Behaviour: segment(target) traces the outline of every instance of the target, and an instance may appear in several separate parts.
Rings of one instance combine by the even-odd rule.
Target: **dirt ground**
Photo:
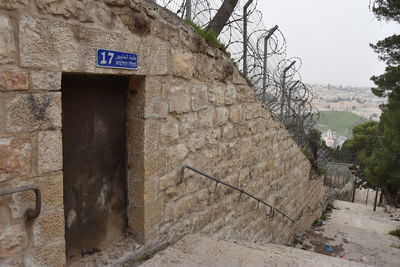
[[[384,208],[378,207],[376,212],[373,211],[371,206],[361,204],[342,201],[334,201],[334,208],[323,225],[315,227],[314,229],[306,232],[303,236],[299,237],[297,247],[305,250],[312,251],[322,254],[346,259],[370,265],[379,266],[400,266],[400,239],[388,234],[389,231],[400,228],[400,222],[392,220],[389,214],[385,213]]]

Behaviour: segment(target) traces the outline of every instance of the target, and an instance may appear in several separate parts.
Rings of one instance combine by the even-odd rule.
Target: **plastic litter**
[[[334,249],[333,248],[331,245],[327,245],[325,246],[327,251],[329,252],[333,252]]]

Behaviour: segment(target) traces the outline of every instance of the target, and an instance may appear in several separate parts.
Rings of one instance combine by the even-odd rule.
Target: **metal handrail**
[[[205,173],[190,166],[186,165],[185,165],[181,167],[180,175],[180,179],[178,183],[179,184],[183,182],[184,175],[184,171],[185,169],[189,169],[203,176],[207,177],[207,178],[216,182],[216,186],[219,184],[221,184],[240,192],[240,196],[243,194],[257,201],[257,207],[258,207],[260,203],[270,208],[270,213],[267,215],[271,218],[274,217],[275,213],[276,212],[280,214],[285,218],[294,223],[295,221],[280,210],[276,208],[257,197],[247,192],[242,189],[227,183],[217,178],[211,176]]]
[[[25,211],[25,215],[27,219],[34,219],[38,217],[41,211],[41,192],[38,186],[34,185],[29,185],[25,186],[22,186],[10,189],[0,190],[0,196],[3,196],[21,192],[32,190],[35,192],[35,209],[29,208]]]
[[[314,209],[308,206],[309,205],[304,206],[298,216],[293,219],[277,208],[276,208],[257,197],[247,192],[240,188],[225,182],[206,173],[187,165],[183,165],[180,171],[180,178],[178,184],[182,184],[184,177],[184,170],[189,169],[217,183],[216,184],[215,188],[217,188],[218,184],[221,184],[240,192],[240,198],[242,194],[243,194],[257,201],[257,211],[260,203],[261,203],[270,208],[270,213],[268,214],[269,218],[273,218],[276,212],[280,214],[284,218],[288,219],[292,224],[300,220],[304,216],[304,212],[307,208],[312,214],[320,208],[318,207],[324,208],[324,205],[330,200],[331,196],[325,196],[323,201],[319,201]]]

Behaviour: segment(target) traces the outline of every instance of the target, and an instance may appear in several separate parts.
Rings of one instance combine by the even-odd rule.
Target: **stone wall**
[[[200,232],[226,238],[230,237],[262,242],[287,242],[294,233],[309,227],[318,214],[303,217],[299,222],[292,224],[277,215],[270,219],[266,216],[268,210],[243,196],[220,185],[216,189],[214,183],[187,170],[183,184],[178,184],[180,169],[185,163],[246,190],[279,208],[291,217],[296,217],[303,205],[316,206],[323,197],[322,180],[309,180],[310,164],[283,126],[255,99],[254,92],[229,59],[221,52],[208,46],[191,28],[174,15],[148,1],[111,0],[91,1],[6,0],[0,2],[0,190],[27,184],[37,184],[42,192],[42,211],[39,217],[31,222],[22,218],[26,207],[33,205],[33,193],[22,193],[0,198],[0,261],[11,264],[38,265],[63,265],[65,261],[62,155],[61,95],[62,73],[77,73],[126,75],[132,78],[129,91],[127,131],[128,139],[128,186],[127,229],[143,244],[161,244],[173,241],[189,232]],[[138,71],[97,68],[95,62],[96,47],[140,54]]]

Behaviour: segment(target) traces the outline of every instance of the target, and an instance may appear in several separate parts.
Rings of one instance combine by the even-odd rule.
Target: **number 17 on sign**
[[[110,68],[129,69],[134,70],[138,69],[138,55],[134,53],[129,53],[118,51],[109,50],[103,49],[97,49],[97,53],[96,66],[99,67],[106,68]]]
[[[100,62],[101,65],[110,64],[112,63],[112,60],[114,56],[114,53],[109,51],[108,54],[107,52],[103,52],[101,52],[102,60]],[[106,57],[106,53],[109,59],[108,58],[108,62],[107,64]]]

